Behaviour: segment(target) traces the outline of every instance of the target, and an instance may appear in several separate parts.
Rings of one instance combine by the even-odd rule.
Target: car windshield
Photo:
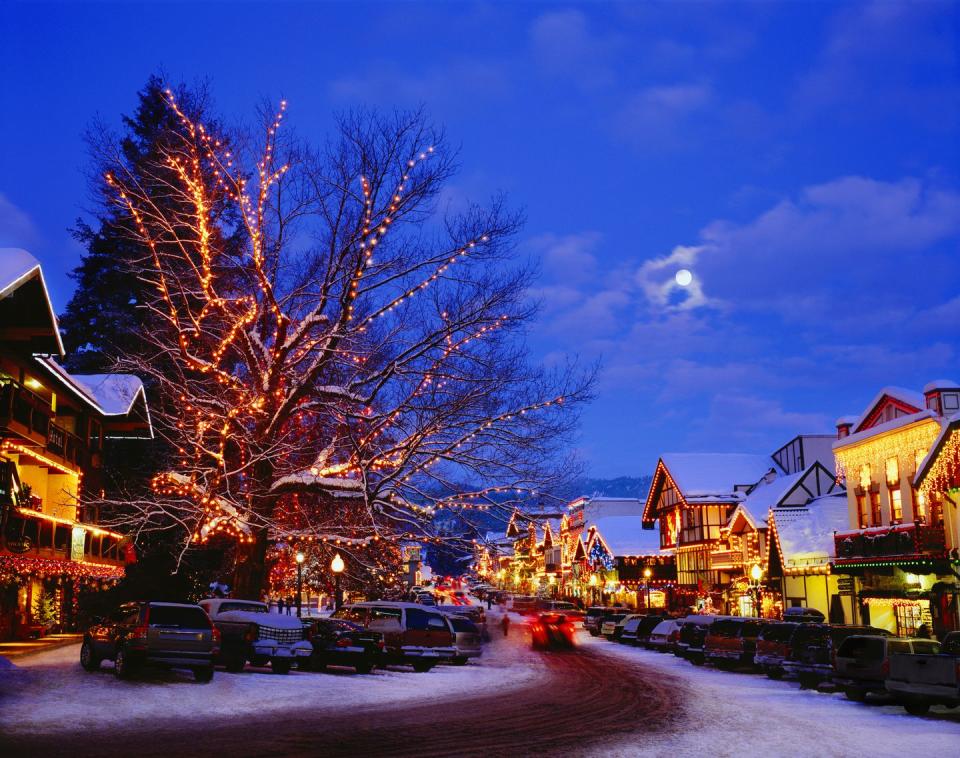
[[[268,609],[266,605],[262,603],[250,602],[229,602],[225,603],[221,603],[217,613],[223,613],[231,611],[242,611],[258,613],[267,613]]]
[[[792,641],[795,645],[800,644],[808,644],[817,643],[826,638],[829,628],[821,625],[801,625],[795,632]]]
[[[709,628],[708,634],[712,636],[723,637],[729,638],[738,636],[739,629],[742,622],[731,620],[717,620]]]
[[[149,611],[149,625],[196,629],[210,629],[210,621],[205,612],[199,607],[185,606],[173,606],[151,605]]]

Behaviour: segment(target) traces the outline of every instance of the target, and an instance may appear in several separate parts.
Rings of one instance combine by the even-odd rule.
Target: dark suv
[[[843,641],[852,635],[891,636],[888,631],[867,626],[839,625],[812,623],[803,623],[798,626],[790,640],[790,650],[787,658],[782,665],[785,672],[796,677],[803,688],[815,688],[821,683],[831,678],[833,674],[835,654]]]
[[[93,671],[99,668],[102,660],[113,660],[115,674],[122,679],[130,678],[141,666],[150,665],[191,669],[197,681],[209,682],[214,676],[213,662],[218,652],[220,636],[205,611],[197,605],[159,602],[137,602],[123,605],[107,619],[101,619],[88,629],[84,636],[80,654],[81,664],[86,671]]]
[[[716,620],[708,627],[704,642],[704,659],[721,669],[741,664],[753,666],[757,643],[757,638],[764,624],[763,620],[755,618],[728,618]]]

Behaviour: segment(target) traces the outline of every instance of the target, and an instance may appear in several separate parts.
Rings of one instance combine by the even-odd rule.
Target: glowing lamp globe
[[[338,574],[343,572],[345,568],[345,564],[338,552],[331,562],[331,569],[333,572]]]
[[[751,577],[755,582],[759,582],[761,578],[762,574],[762,570],[759,564],[754,564],[751,569]]]
[[[686,269],[679,269],[675,275],[675,280],[678,285],[682,287],[688,286],[692,283],[693,277],[692,273]]]
[[[298,551],[295,556],[295,559],[298,564],[302,564],[305,560],[305,556],[303,552]]]
[[[648,567],[643,570],[643,575],[645,579],[649,579],[652,575],[652,570]]]

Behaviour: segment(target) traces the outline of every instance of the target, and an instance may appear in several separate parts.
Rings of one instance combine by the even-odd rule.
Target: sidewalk
[[[0,642],[0,656],[10,659],[14,659],[39,652],[78,643],[82,640],[82,634],[52,634],[35,640],[11,642]]]

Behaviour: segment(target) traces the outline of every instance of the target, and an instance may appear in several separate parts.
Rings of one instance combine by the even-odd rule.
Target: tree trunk
[[[266,561],[266,555],[268,544],[266,528],[257,530],[254,536],[254,541],[250,543],[244,543],[238,547],[236,564],[234,572],[232,595],[238,598],[254,600],[260,600],[267,584]]]

